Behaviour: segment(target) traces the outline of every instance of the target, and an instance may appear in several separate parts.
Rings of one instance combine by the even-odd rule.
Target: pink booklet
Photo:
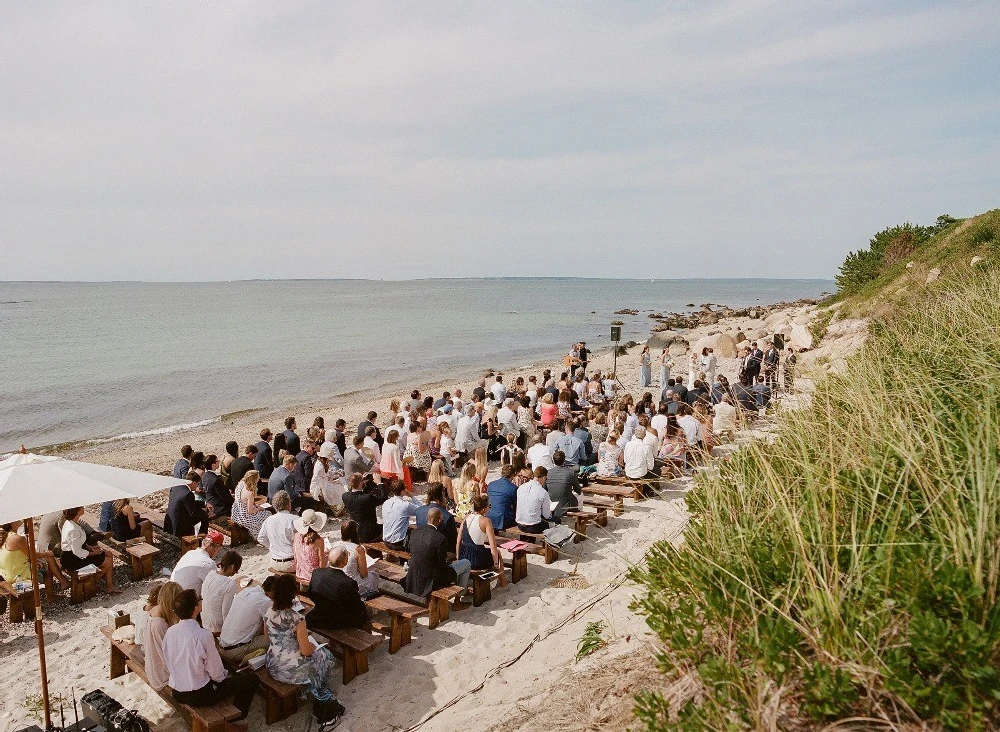
[[[532,545],[523,541],[517,540],[511,540],[499,546],[501,548],[511,552],[525,549]]]

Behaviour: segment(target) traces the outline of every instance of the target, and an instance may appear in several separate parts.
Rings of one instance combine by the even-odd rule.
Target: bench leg
[[[575,533],[573,539],[573,543],[580,543],[586,538],[587,524],[585,517],[576,515],[573,520],[574,524],[573,529]]]
[[[110,653],[110,679],[115,679],[128,673],[127,663],[127,659],[124,653],[112,641]]]
[[[512,582],[516,583],[527,576],[527,553],[523,550],[518,550],[513,553],[512,568]]]
[[[473,603],[474,607],[478,607],[491,599],[491,590],[489,581],[480,579],[477,577],[473,577]]]
[[[345,648],[342,662],[343,668],[343,684],[347,684],[359,675],[367,673],[368,669],[368,656],[367,652],[360,652],[349,648]]]
[[[501,563],[499,571],[498,586],[501,587],[505,587],[507,584],[505,569],[506,563],[502,558]]]
[[[9,621],[12,623],[18,623],[24,621],[24,604],[23,599],[11,597],[8,602],[9,604]]]
[[[544,543],[544,564],[548,565],[558,560],[558,550],[547,543]]]
[[[297,693],[289,696],[282,696],[270,688],[265,688],[265,721],[268,726],[288,718],[296,713],[298,708],[297,697]]]
[[[622,499],[618,499],[615,503],[614,509],[614,513],[617,517],[624,513],[624,503]]]
[[[596,523],[602,527],[606,527],[608,522],[607,511],[605,510],[600,510],[597,515]]]
[[[390,633],[390,639],[389,654],[395,654],[404,644],[409,642],[409,638],[404,639],[403,618],[397,615],[391,616]]]
[[[431,596],[429,606],[429,628],[434,630],[440,623],[449,619],[450,615],[450,604],[448,600]]]

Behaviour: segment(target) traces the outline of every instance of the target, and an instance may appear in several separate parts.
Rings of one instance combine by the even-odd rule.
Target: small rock
[[[974,256],[970,262],[970,266],[974,267],[977,266],[980,262],[984,261],[984,258],[980,256]]]
[[[939,279],[941,272],[941,268],[933,268],[928,272],[926,280],[926,284],[929,284]]]
[[[907,269],[911,269],[915,266],[915,262],[911,261],[907,263],[906,266]]]
[[[619,315],[638,315],[640,311],[633,309],[621,309],[614,312],[614,314]]]

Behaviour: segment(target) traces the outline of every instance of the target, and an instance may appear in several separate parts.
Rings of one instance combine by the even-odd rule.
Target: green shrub
[[[658,663],[671,680],[695,672],[705,688],[699,699],[682,705],[671,720],[664,698],[647,694],[636,699],[636,715],[645,730],[751,728],[759,726],[766,701],[781,688],[795,714],[817,723],[856,716],[889,718],[895,724],[921,723],[953,731],[1000,728],[1000,393],[1000,298],[1000,270],[966,268],[957,279],[942,279],[921,303],[909,303],[872,327],[868,343],[841,373],[819,382],[807,409],[787,411],[773,441],[752,442],[713,472],[701,474],[687,501],[692,514],[682,547],[656,543],[644,568],[633,574],[648,590],[635,604],[664,644]]]

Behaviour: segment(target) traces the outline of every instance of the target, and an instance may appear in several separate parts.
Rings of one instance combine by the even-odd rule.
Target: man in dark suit
[[[348,480],[349,490],[343,494],[342,501],[351,519],[358,525],[359,535],[361,543],[382,541],[382,529],[377,519],[376,508],[388,499],[383,486],[379,485],[370,490],[365,490],[366,481],[364,475],[360,473],[354,473]]]
[[[254,469],[258,471],[259,477],[261,481],[265,481],[269,479],[274,468],[270,442],[272,438],[272,434],[271,430],[267,428],[263,428],[260,432],[260,440],[257,444],[257,453],[254,459]]]
[[[427,515],[431,509],[436,508],[442,513],[443,520],[439,527],[439,531],[444,535],[449,546],[455,546],[457,539],[457,527],[453,516],[444,505],[444,489],[442,483],[433,483],[428,486],[426,497],[427,503],[416,508],[416,526],[426,525],[427,521]]]
[[[383,437],[375,422],[377,418],[377,412],[371,411],[367,413],[367,418],[359,423],[357,431],[357,436],[364,438],[369,427],[375,427],[375,441],[381,449],[384,443]]]
[[[191,445],[184,445],[181,450],[181,457],[175,464],[172,471],[172,476],[177,479],[184,479],[189,471],[190,467],[190,458],[193,453],[193,449]]]
[[[291,416],[285,419],[285,423],[286,429],[283,434],[285,438],[285,448],[289,455],[297,455],[301,449],[300,441],[299,437],[295,431],[297,425],[295,417]]]
[[[301,451],[296,456],[296,466],[293,475],[296,488],[299,493],[306,493],[310,490],[314,469],[315,462],[316,444],[310,440],[306,440]]]
[[[367,609],[360,596],[357,583],[343,572],[343,567],[349,562],[347,552],[341,547],[336,547],[329,554],[329,566],[314,570],[311,577],[308,594],[316,607],[306,615],[307,627],[322,629],[362,628],[368,621]]]
[[[164,530],[177,537],[190,536],[194,534],[195,525],[201,522],[203,531],[208,529],[209,513],[199,505],[194,496],[194,491],[199,487],[201,476],[192,470],[187,476],[188,483],[176,486],[170,489],[168,504],[164,520]]]
[[[295,491],[295,484],[293,472],[296,466],[296,458],[292,455],[288,453],[283,460],[282,465],[275,469],[271,477],[268,482],[268,500],[272,501],[277,492],[283,490],[287,492],[291,497]]]
[[[211,506],[213,510],[213,516],[225,516],[229,515],[234,498],[216,472],[219,463],[217,455],[212,454],[206,457],[205,464],[206,468],[205,472],[201,477],[200,487],[205,499],[206,506]]]
[[[582,489],[578,475],[578,470],[570,466],[565,465],[565,454],[557,449],[552,456],[554,467],[548,471],[547,477],[544,487],[548,493],[551,501],[558,502],[552,512],[552,516],[557,520],[561,520],[567,510],[577,508],[582,497]]]
[[[756,381],[756,379],[760,372],[764,356],[763,353],[756,343],[751,348],[747,357],[744,368],[748,384],[752,386]]]
[[[234,492],[240,481],[242,481],[247,472],[254,469],[254,461],[256,457],[258,449],[256,446],[251,444],[244,447],[244,454],[233,461],[230,467],[231,486]]]
[[[328,439],[336,444],[342,457],[345,454],[347,446],[345,430],[347,425],[345,419],[337,419],[335,424],[333,437],[328,437]]]
[[[467,588],[472,565],[468,560],[460,559],[452,563],[447,562],[448,541],[438,529],[442,521],[442,514],[439,508],[432,508],[428,511],[425,525],[414,528],[410,535],[410,557],[407,574],[401,583],[406,592],[424,598],[428,597],[432,591],[456,584],[463,588]]]

